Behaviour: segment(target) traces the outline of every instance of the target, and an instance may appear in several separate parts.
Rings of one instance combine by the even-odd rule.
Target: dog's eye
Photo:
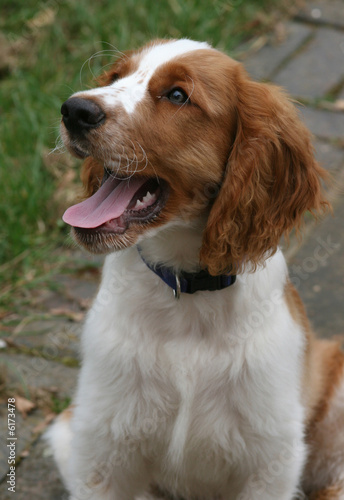
[[[182,89],[178,88],[174,88],[168,93],[166,97],[173,103],[176,104],[183,104],[188,100],[188,96]]]

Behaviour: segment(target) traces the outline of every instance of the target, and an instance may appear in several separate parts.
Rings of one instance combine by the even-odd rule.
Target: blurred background
[[[64,210],[74,202],[81,191],[80,162],[58,148],[61,104],[74,92],[92,87],[95,78],[114,62],[119,51],[136,48],[153,38],[185,37],[207,41],[217,48],[243,61],[254,78],[281,84],[298,101],[305,122],[313,133],[317,157],[335,181],[326,191],[334,206],[334,217],[329,216],[316,226],[308,216],[302,247],[293,239],[287,253],[291,279],[298,289],[319,335],[328,336],[344,333],[344,231],[344,15],[343,0],[115,0],[0,0],[0,499],[13,498],[7,489],[7,398],[16,398],[16,418],[18,431],[16,500],[61,500],[65,494],[49,451],[40,436],[51,420],[69,404],[73,396],[79,365],[79,337],[85,315],[97,290],[102,260],[77,249],[69,237],[69,230],[61,219]]]
[[[59,133],[60,109],[62,103],[74,92],[92,86],[92,80],[114,61],[119,51],[138,47],[154,37],[187,37],[199,40],[206,40],[218,48],[233,54],[242,43],[277,27],[280,20],[289,15],[300,2],[283,0],[162,0],[155,2],[148,0],[97,0],[49,0],[45,1],[29,0],[0,0],[0,273],[0,319],[21,305],[23,299],[28,299],[32,290],[37,287],[48,286],[51,275],[64,261],[63,248],[70,248],[67,227],[61,222],[61,216],[68,203],[74,201],[79,183],[79,163],[68,155],[54,150]]]

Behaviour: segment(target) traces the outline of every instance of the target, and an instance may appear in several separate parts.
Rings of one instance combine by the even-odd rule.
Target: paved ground
[[[275,82],[283,86],[296,98],[303,103],[302,112],[306,123],[314,134],[317,155],[323,166],[333,174],[334,184],[329,193],[334,204],[334,217],[329,216],[318,225],[309,224],[301,247],[291,246],[287,252],[292,277],[305,302],[311,319],[321,336],[344,333],[344,233],[343,229],[344,211],[344,113],[344,10],[342,0],[320,0],[311,3],[290,22],[278,26],[274,33],[247,46],[241,56],[249,72],[257,79]],[[56,288],[33,296],[25,319],[8,331],[12,346],[0,350],[1,373],[6,372],[6,384],[25,396],[53,400],[57,409],[68,403],[68,398],[72,396],[77,374],[78,354],[78,339],[84,314],[97,287],[100,261],[71,252],[69,271],[56,277]],[[1,404],[0,409],[1,444],[0,449],[0,497],[4,500],[15,498],[19,500],[59,500],[66,498],[48,449],[40,438],[43,422],[51,417],[51,405],[41,405],[24,419],[19,411],[17,418],[17,456],[20,461],[17,466],[16,496],[7,491],[7,427],[5,405]]]

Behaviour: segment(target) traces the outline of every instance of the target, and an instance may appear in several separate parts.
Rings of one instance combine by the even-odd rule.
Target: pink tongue
[[[75,227],[86,228],[94,228],[99,226],[110,220],[117,218],[123,214],[137,190],[147,181],[147,179],[134,177],[126,180],[119,180],[110,176],[93,196],[82,202],[67,209],[62,218],[68,224]]]

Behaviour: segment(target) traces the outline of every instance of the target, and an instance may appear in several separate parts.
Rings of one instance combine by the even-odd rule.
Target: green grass
[[[66,205],[63,194],[70,184],[64,180],[72,168],[77,169],[79,164],[62,157],[47,157],[48,149],[53,149],[57,138],[61,104],[72,92],[91,85],[93,76],[98,74],[116,57],[116,51],[137,47],[154,37],[187,37],[208,41],[218,48],[231,52],[239,43],[265,29],[275,17],[271,13],[282,9],[281,3],[273,0],[162,0],[155,2],[148,0],[51,0],[39,2],[35,0],[3,0],[0,24],[0,49],[3,61],[0,66],[0,281],[12,291],[11,284],[36,283],[42,274],[40,264],[53,249],[66,239],[66,230],[59,220]]]
[[[60,399],[56,396],[52,396],[51,399],[51,411],[54,413],[58,414],[65,410],[71,403],[71,398],[69,397],[64,397]]]

